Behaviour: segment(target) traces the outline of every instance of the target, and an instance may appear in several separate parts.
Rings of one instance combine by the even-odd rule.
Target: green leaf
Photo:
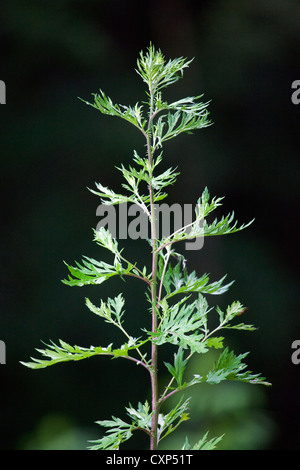
[[[236,233],[250,226],[254,222],[253,218],[249,223],[238,226],[238,221],[236,220],[233,224],[234,218],[234,211],[225,217],[224,216],[219,220],[215,219],[211,224],[208,224],[205,219],[203,229],[204,236],[218,236]]]
[[[250,371],[245,370],[247,367],[247,365],[241,361],[250,353],[239,354],[239,356],[235,356],[234,352],[229,350],[228,348],[225,348],[214,365],[214,368],[208,373],[204,379],[207,383],[214,384],[220,383],[221,381],[228,380],[247,382],[251,384],[256,384],[271,385],[270,383],[266,382],[265,378],[260,376],[262,374],[254,374]]]
[[[206,318],[208,306],[206,300],[200,295],[192,304],[183,304],[184,298],[181,302],[169,307],[166,302],[162,304],[163,313],[161,322],[155,332],[147,332],[151,336],[153,342],[158,345],[169,343],[176,345],[184,349],[190,348],[191,352],[204,353],[208,351],[208,349],[204,340],[204,334],[198,331],[206,325]]]
[[[223,285],[226,275],[222,277],[219,281],[209,283],[209,275],[205,273],[199,279],[194,271],[188,274],[187,270],[182,271],[180,262],[173,268],[170,264],[163,280],[163,285],[166,290],[167,294],[164,298],[169,299],[175,295],[195,292],[196,293],[215,295],[220,295],[227,291],[234,281],[227,284]],[[161,261],[158,278],[161,279],[163,265]]]
[[[118,257],[120,256],[120,252],[118,248],[118,244],[117,240],[113,237],[109,230],[104,227],[101,227],[97,230],[93,229],[94,234],[94,238],[93,241],[94,241],[101,246],[107,249],[113,253]]]
[[[109,278],[118,274],[114,266],[104,262],[95,260],[84,255],[81,265],[77,261],[75,266],[71,266],[65,262],[71,274],[67,279],[62,280],[63,283],[70,286],[78,286],[80,287],[86,285],[98,285],[109,279]]]
[[[176,176],[177,176],[181,173],[175,171],[173,168],[168,169],[162,173],[152,178],[151,181],[152,185],[154,189],[158,190],[162,189],[162,188],[172,184],[176,181]]]
[[[136,348],[140,346],[140,344],[134,344],[124,343],[120,348],[114,349],[112,348],[112,344],[106,347],[97,347],[91,346],[88,348],[81,347],[76,345],[72,346],[61,340],[59,340],[59,345],[52,342],[49,344],[45,344],[47,349],[37,349],[35,350],[48,359],[41,359],[31,358],[33,362],[20,362],[25,366],[34,369],[39,369],[48,367],[58,363],[72,361],[77,361],[99,355],[106,355],[111,356],[114,358],[128,356],[128,351]]]
[[[207,339],[206,344],[209,347],[214,347],[216,349],[222,349],[223,347],[223,343],[224,337],[211,337]]]
[[[132,434],[132,425],[127,423],[119,418],[113,417],[112,416],[112,420],[108,420],[98,421],[95,423],[108,429],[103,437],[97,440],[90,441],[93,445],[89,446],[89,450],[118,450],[121,443],[125,442],[131,438]]]
[[[214,450],[219,442],[221,441],[224,436],[224,435],[207,440],[208,435],[208,431],[203,437],[203,438],[198,441],[192,448],[190,444],[187,437],[185,443],[181,450]]]
[[[153,135],[159,146],[164,142],[176,137],[183,132],[189,133],[195,130],[204,128],[211,125],[211,121],[208,119],[209,113],[206,108],[209,103],[202,103],[198,104],[194,103],[194,112],[181,109],[174,112],[169,112],[165,115],[160,116],[154,126]],[[167,109],[180,109],[171,106],[173,105],[168,105]]]
[[[140,52],[140,56],[137,62],[137,72],[148,86],[149,90],[155,95],[163,88],[164,88],[179,80],[183,74],[183,70],[188,67],[192,60],[188,60],[184,58],[177,58],[166,62],[165,58],[160,50],[155,50],[154,46],[151,43],[146,53]]]
[[[202,238],[206,236],[220,236],[238,232],[248,227],[255,219],[251,220],[249,223],[238,226],[238,221],[234,221],[234,211],[225,217],[223,216],[219,221],[216,217],[212,223],[207,222],[206,217],[221,204],[220,201],[224,198],[213,198],[209,203],[210,195],[208,190],[206,187],[200,198],[199,198],[195,209],[196,217],[194,221],[177,230],[169,236],[161,240],[157,250],[158,251],[171,244],[181,241],[197,238]]]
[[[116,193],[112,190],[104,186],[100,183],[95,183],[95,185],[98,190],[98,191],[93,190],[89,188],[88,189],[90,192],[100,197],[101,199],[101,203],[105,205],[115,205],[130,202],[134,202],[134,199],[132,197],[119,194]]]
[[[132,419],[132,423],[136,425],[136,429],[137,428],[148,431],[149,433],[151,430],[151,422],[153,414],[154,413],[150,411],[150,406],[147,400],[146,400],[144,404],[143,404],[139,402],[138,405],[137,409],[133,408],[131,404],[126,409],[128,416]]]
[[[220,324],[222,328],[231,329],[237,329],[242,330],[253,331],[256,329],[253,325],[243,324],[245,323],[240,323],[236,325],[231,325],[230,322],[235,318],[243,313],[246,309],[239,301],[235,301],[230,305],[228,306],[225,313],[224,313],[217,305],[216,310],[217,311],[219,316]]]
[[[65,263],[67,266],[72,276],[68,275],[68,279],[61,280],[65,284],[71,286],[97,285],[101,284],[110,278],[117,275],[121,276],[125,275],[129,275],[134,268],[135,267],[128,262],[126,269],[121,263],[117,253],[115,256],[115,264],[113,265],[84,256],[81,265],[77,261],[75,266],[71,266]]]
[[[182,382],[184,371],[186,367],[188,360],[188,359],[183,360],[183,349],[179,348],[177,353],[174,354],[174,366],[168,363],[164,362],[165,365],[171,374],[175,379],[179,388],[182,386]]]
[[[188,413],[190,400],[189,398],[182,403],[182,397],[179,402],[170,412],[166,414],[160,413],[158,419],[158,441],[160,441],[168,435],[177,429],[180,424],[185,421],[189,420],[189,411]]]
[[[152,412],[150,412],[150,407],[147,401],[143,404],[138,402],[138,408],[134,409],[130,404],[126,409],[127,415],[132,419],[130,424],[119,418],[114,417],[110,420],[97,421],[96,423],[103,427],[108,428],[104,436],[98,440],[90,441],[93,445],[89,447],[92,450],[115,450],[119,449],[120,444],[130,439],[134,430],[141,430],[149,434],[151,430],[151,424]]]
[[[123,311],[122,310],[125,302],[121,294],[120,294],[113,299],[108,298],[108,300],[106,303],[101,300],[101,304],[100,307],[96,307],[87,297],[86,300],[86,305],[90,311],[103,318],[110,323],[116,323],[121,326],[122,321]]]
[[[136,193],[139,185],[141,181],[143,181],[147,183],[151,182],[150,181],[149,173],[147,172],[145,167],[141,169],[137,170],[137,169],[131,166],[127,169],[125,168],[123,164],[122,163],[121,167],[117,167],[118,170],[121,171],[124,177],[128,184],[129,185],[124,185],[122,186],[134,193]],[[147,196],[147,201],[149,200],[149,196]],[[136,153],[135,151],[135,155],[137,155]]]
[[[94,104],[80,98],[79,99],[88,105],[93,107],[101,112],[101,113],[122,118],[140,129],[144,128],[146,124],[146,121],[143,117],[142,111],[142,107],[138,103],[133,107],[115,104],[114,105],[112,101],[102,90],[98,90],[101,92],[97,94],[95,93],[91,95],[94,97]]]

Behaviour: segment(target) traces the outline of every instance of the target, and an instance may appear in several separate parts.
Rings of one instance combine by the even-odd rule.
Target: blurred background
[[[111,327],[90,313],[83,304],[86,296],[96,303],[123,292],[125,297],[128,329],[136,336],[149,320],[142,286],[137,282],[108,281],[100,287],[70,288],[60,282],[67,274],[63,260],[71,264],[85,255],[106,260],[107,254],[92,242],[92,229],[99,221],[95,213],[100,201],[86,189],[99,182],[117,191],[122,185],[121,173],[113,167],[132,162],[133,149],[142,152],[144,141],[127,122],[102,115],[77,99],[88,99],[101,88],[117,103],[133,105],[145,98],[143,85],[135,71],[137,55],[152,42],[168,59],[183,56],[195,59],[181,81],[166,90],[166,101],[204,93],[204,100],[211,100],[210,111],[214,125],[191,136],[183,135],[167,143],[164,148],[165,166],[177,166],[181,173],[175,186],[170,189],[168,202],[195,203],[205,186],[216,196],[226,196],[219,216],[234,210],[240,223],[256,220],[247,230],[231,236],[206,240],[202,251],[185,251],[189,270],[196,269],[199,276],[208,271],[214,281],[225,275],[236,282],[222,298],[208,298],[209,304],[224,307],[238,298],[248,308],[244,321],[259,327],[254,333],[238,332],[227,335],[229,346],[237,353],[250,352],[247,361],[250,370],[262,373],[273,385],[269,389],[230,382],[216,386],[198,386],[185,393],[191,397],[191,420],[183,424],[165,446],[180,449],[187,434],[192,444],[209,429],[211,437],[227,433],[219,448],[232,449],[299,449],[300,387],[300,366],[292,363],[292,341],[300,339],[299,294],[299,129],[300,107],[292,103],[292,82],[300,79],[300,5],[298,0],[215,0],[211,1],[157,0],[139,2],[119,0],[62,0],[40,1],[2,0],[0,27],[0,79],[6,83],[6,104],[0,107],[0,137],[2,207],[1,226],[1,296],[0,339],[6,343],[6,364],[0,366],[0,391],[1,449],[85,449],[87,440],[101,437],[101,429],[93,422],[113,416],[124,417],[125,406],[149,399],[148,376],[128,361],[97,358],[33,372],[18,363],[38,354],[33,350],[42,346],[41,341],[61,339],[81,346],[119,344],[122,339]],[[123,242],[128,258],[148,264],[149,253],[146,241]],[[188,373],[198,373],[212,363],[212,355],[193,360]],[[127,449],[146,448],[147,441],[137,434],[127,445]],[[162,382],[165,368],[161,365]]]

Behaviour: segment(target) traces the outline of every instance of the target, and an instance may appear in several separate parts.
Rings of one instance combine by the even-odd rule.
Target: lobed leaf
[[[183,398],[181,398],[179,402],[170,412],[166,414],[160,413],[158,419],[158,441],[160,441],[166,437],[166,436],[175,431],[182,422],[189,420],[189,409],[190,397],[182,403]]]
[[[222,381],[226,380],[230,380],[246,382],[254,384],[272,385],[270,383],[266,382],[265,378],[260,376],[262,374],[254,374],[250,371],[246,371],[247,365],[241,361],[250,353],[246,353],[235,356],[234,352],[229,350],[228,348],[225,348],[214,365],[214,367],[206,376],[203,380],[204,381],[211,384],[216,384]]]
[[[234,281],[227,284],[223,285],[226,275],[222,277],[219,281],[209,283],[209,276],[206,272],[199,279],[194,271],[188,274],[187,270],[182,271],[181,267],[181,263],[177,263],[174,268],[170,265],[163,279],[163,285],[166,291],[166,299],[170,298],[177,294],[196,293],[216,295],[220,295],[227,291]],[[163,266],[163,262],[160,262],[160,269],[157,276],[161,279]]]
[[[140,345],[125,343],[119,348],[115,349],[112,348],[112,344],[106,347],[98,347],[90,346],[90,348],[86,348],[75,345],[73,346],[59,339],[59,346],[53,342],[50,344],[45,344],[48,349],[37,349],[35,350],[48,359],[41,359],[31,358],[33,362],[20,362],[25,366],[34,369],[38,369],[45,368],[52,365],[63,362],[83,360],[98,355],[108,355],[114,358],[119,357],[127,357],[129,350],[135,349]]]
[[[154,143],[157,141],[157,146],[162,146],[162,143],[176,137],[183,132],[190,133],[195,130],[204,128],[210,126],[212,122],[208,119],[209,113],[206,109],[207,104],[201,103],[196,109],[195,105],[195,112],[187,112],[183,109],[173,112],[169,112],[166,114],[159,117],[153,128]],[[172,109],[169,104],[167,109]]]
[[[188,360],[188,359],[183,360],[183,349],[180,347],[178,350],[178,352],[174,354],[174,366],[168,363],[164,362],[164,363],[168,370],[175,379],[179,388],[182,386],[182,382],[183,376]]]
[[[182,301],[172,306],[168,306],[167,302],[162,303],[162,311],[163,309],[162,319],[156,331],[154,332],[148,332],[155,344],[160,345],[167,343],[177,345],[183,349],[190,349],[191,352],[204,353],[208,351],[207,345],[204,340],[204,333],[200,332],[206,323],[206,319],[208,307],[205,299],[200,295],[192,304],[183,304]]]
[[[67,279],[62,280],[63,283],[70,286],[77,286],[81,287],[87,285],[97,285],[101,284],[110,278],[117,275],[121,276],[130,274],[134,270],[134,266],[128,263],[126,269],[121,263],[118,256],[115,257],[115,264],[113,265],[84,256],[81,265],[76,261],[76,266],[72,266],[65,263],[71,274]]]
[[[115,104],[112,101],[102,90],[99,90],[99,93],[94,93],[91,95],[95,98],[93,103],[89,102],[80,98],[79,99],[88,105],[100,111],[101,113],[121,118],[129,122],[140,129],[144,128],[146,124],[146,121],[143,117],[142,111],[142,107],[137,102],[134,107]]]
[[[96,307],[87,297],[86,299],[86,305],[90,311],[103,318],[110,323],[116,323],[121,326],[122,322],[124,300],[121,293],[113,299],[108,298],[108,301],[106,302],[101,301],[100,307]]]
[[[115,450],[119,449],[120,444],[131,438],[133,431],[140,430],[150,433],[151,429],[151,424],[152,412],[150,412],[150,406],[146,400],[145,404],[138,403],[138,408],[134,409],[130,404],[126,409],[127,415],[132,419],[130,424],[119,418],[114,417],[110,420],[97,421],[96,423],[108,429],[107,430],[104,436],[98,440],[90,441],[93,445],[89,447],[92,450]]]
[[[146,53],[142,51],[140,52],[140,56],[137,62],[137,69],[136,71],[147,85],[152,94],[156,95],[160,90],[176,82],[182,77],[184,69],[188,67],[192,60],[188,60],[184,58],[177,58],[166,62],[165,58],[160,50],[155,50],[154,46],[151,43]]]
[[[88,441],[94,445],[89,446],[89,450],[118,450],[121,443],[125,442],[131,438],[132,434],[132,425],[127,423],[119,418],[113,417],[112,416],[112,420],[97,421],[96,424],[108,428],[108,429],[103,437],[97,440]]]
[[[203,438],[198,441],[192,448],[190,444],[187,437],[185,443],[181,450],[214,450],[219,442],[221,441],[224,436],[216,437],[209,440],[207,439],[208,435],[208,431],[203,437]]]

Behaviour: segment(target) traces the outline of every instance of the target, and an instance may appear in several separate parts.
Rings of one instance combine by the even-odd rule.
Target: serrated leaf
[[[130,405],[126,408],[127,414],[130,418],[132,422],[128,423],[121,419],[114,417],[110,420],[98,421],[95,423],[107,429],[104,436],[98,440],[90,441],[93,445],[88,448],[92,450],[115,450],[119,449],[120,444],[131,438],[133,431],[138,430],[142,430],[149,433],[151,429],[151,424],[152,412],[150,412],[150,407],[147,401],[143,404],[138,402],[137,410]]]
[[[89,441],[94,445],[89,446],[89,450],[118,450],[121,443],[122,443],[130,439],[132,435],[132,425],[127,423],[119,418],[113,417],[109,420],[98,421],[95,423],[108,429],[103,437],[97,440]]]
[[[151,421],[153,413],[150,409],[150,406],[147,400],[146,400],[144,404],[140,403],[139,401],[138,406],[136,409],[132,407],[132,405],[126,408],[127,413],[130,418],[132,419],[132,423],[135,423],[136,426],[144,430],[148,430],[150,433],[151,427]]]
[[[184,371],[186,367],[188,360],[188,359],[184,360],[183,357],[183,349],[180,347],[178,350],[178,352],[174,354],[174,366],[168,363],[164,362],[165,365],[171,374],[175,379],[179,388],[182,386],[182,382]]]
[[[238,225],[238,221],[234,219],[234,212],[230,213],[226,216],[224,216],[220,219],[215,218],[211,223],[207,223],[207,216],[220,205],[223,198],[213,198],[209,203],[210,197],[209,190],[205,188],[200,198],[198,199],[195,211],[196,217],[194,221],[177,230],[169,236],[161,240],[157,250],[158,251],[169,245],[179,241],[189,240],[195,238],[202,238],[206,236],[216,236],[225,235],[238,232],[248,227],[253,223],[254,219],[249,222],[250,223]]]
[[[65,263],[71,273],[71,277],[69,274],[68,279],[61,280],[63,283],[70,286],[76,286],[81,287],[87,285],[97,285],[101,284],[112,277],[117,275],[122,276],[129,274],[134,267],[129,263],[127,263],[127,267],[123,266],[120,261],[119,261],[113,265],[84,256],[81,264],[76,261],[76,266],[72,266],[66,263]],[[117,260],[118,256],[114,259]]]
[[[260,376],[262,374],[254,374],[250,371],[246,371],[247,365],[241,361],[250,353],[239,354],[239,356],[235,356],[234,352],[230,350],[226,347],[219,357],[213,368],[206,376],[205,380],[207,383],[214,384],[220,383],[221,381],[228,380],[247,382],[252,384],[256,384],[271,385],[270,383],[266,382],[265,378]]]
[[[219,349],[223,348],[223,343],[224,337],[211,337],[206,340],[206,345],[209,347],[214,347],[215,349]]]
[[[122,321],[123,311],[122,310],[125,302],[121,293],[118,296],[113,299],[108,298],[107,302],[101,301],[100,307],[96,307],[87,297],[86,300],[86,305],[90,311],[103,318],[110,323],[116,323],[121,326]]]
[[[137,68],[136,72],[140,75],[143,80],[151,89],[154,95],[156,95],[163,88],[167,87],[181,78],[184,70],[192,61],[185,58],[177,58],[172,60],[166,61],[160,49],[156,50],[152,44],[148,48],[146,54],[141,50],[137,64]]]
[[[143,118],[142,111],[142,107],[138,103],[133,107],[115,104],[112,101],[101,89],[98,93],[93,93],[92,95],[94,98],[94,104],[80,98],[79,99],[88,105],[100,111],[101,113],[121,118],[129,122],[140,129],[143,129],[146,123],[145,119]]]
[[[181,398],[177,405],[167,414],[160,413],[158,419],[158,441],[160,441],[168,435],[177,429],[180,424],[185,421],[189,420],[189,409],[190,397],[182,403],[183,399]]]
[[[216,437],[209,440],[207,439],[208,435],[207,431],[204,436],[192,447],[189,443],[188,439],[187,437],[185,443],[181,450],[214,450],[219,442],[221,441],[224,436]]]
[[[182,271],[181,267],[181,263],[177,263],[175,267],[170,265],[164,276],[163,285],[166,291],[166,300],[174,296],[174,295],[190,293],[197,293],[215,295],[220,295],[226,292],[230,287],[234,281],[229,282],[228,284],[224,284],[224,280],[226,279],[226,275],[219,280],[210,283],[209,275],[206,273],[199,278],[197,276],[195,270],[188,274],[187,270]],[[160,259],[160,269],[158,275],[159,279],[161,278],[163,267],[163,261]]]
[[[247,309],[239,301],[235,301],[227,307],[226,312],[223,312],[217,305],[216,310],[219,316],[220,326],[225,329],[236,329],[250,331],[254,331],[256,328],[252,325],[241,323],[234,325],[233,326],[230,322],[238,316],[240,316]]]
[[[207,303],[203,297],[199,295],[198,299],[190,304],[184,304],[182,301],[170,307],[166,304],[162,319],[159,326],[155,332],[147,332],[151,336],[153,342],[158,345],[169,343],[176,345],[184,349],[190,348],[191,352],[204,353],[208,351],[208,349],[204,340],[204,334],[200,330],[206,323],[207,307]]]
[[[99,355],[106,355],[111,356],[114,358],[128,356],[128,351],[138,348],[143,342],[137,344],[133,343],[129,344],[125,343],[119,348],[113,349],[111,344],[106,347],[98,347],[90,346],[90,348],[86,348],[75,345],[73,346],[59,339],[59,346],[53,342],[50,344],[46,344],[47,349],[37,349],[35,350],[48,359],[39,359],[31,358],[33,362],[20,362],[25,366],[34,369],[39,369],[48,367],[58,363],[72,361],[76,361],[85,359]]]

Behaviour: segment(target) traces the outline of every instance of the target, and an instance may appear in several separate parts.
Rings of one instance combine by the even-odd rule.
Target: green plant
[[[214,310],[218,325],[211,329],[208,319],[213,309],[208,306],[207,296],[226,292],[232,283],[224,284],[225,277],[218,281],[211,282],[207,273],[198,278],[195,272],[188,272],[183,255],[174,250],[175,243],[193,239],[234,233],[246,228],[249,224],[238,226],[233,213],[208,223],[207,218],[221,203],[222,198],[211,198],[206,187],[196,205],[194,221],[165,236],[158,238],[155,205],[167,196],[163,189],[175,182],[178,173],[172,168],[157,174],[156,170],[162,159],[162,147],[164,143],[184,132],[189,133],[210,125],[208,103],[199,102],[201,96],[184,98],[170,104],[163,100],[162,90],[182,77],[184,69],[192,62],[182,58],[166,61],[161,52],[150,45],[146,53],[141,52],[137,64],[137,72],[147,86],[147,101],[142,105],[138,103],[133,107],[116,105],[102,91],[94,96],[94,103],[85,102],[102,113],[124,119],[137,128],[145,140],[146,156],[141,156],[134,150],[134,166],[119,168],[126,181],[123,185],[128,194],[119,194],[98,183],[92,192],[101,198],[102,204],[117,205],[125,202],[138,205],[148,217],[151,231],[151,270],[125,258],[116,238],[104,227],[94,231],[94,241],[114,255],[112,264],[86,257],[74,266],[67,265],[70,273],[64,284],[72,286],[100,285],[113,276],[138,278],[145,285],[152,327],[141,327],[141,337],[134,338],[124,326],[124,300],[121,294],[96,306],[87,298],[86,305],[90,311],[121,330],[127,341],[116,349],[112,344],[106,346],[86,347],[73,346],[61,340],[56,344],[52,342],[45,349],[37,350],[44,357],[22,364],[33,369],[43,368],[60,362],[75,361],[95,356],[102,355],[130,360],[144,368],[149,377],[151,386],[151,402],[138,403],[137,407],[127,406],[128,421],[114,417],[110,420],[98,421],[100,425],[107,429],[102,438],[92,442],[92,449],[118,449],[121,444],[129,439],[135,430],[144,431],[149,437],[151,451],[157,449],[160,441],[174,431],[183,422],[189,418],[189,400],[181,398],[173,409],[163,413],[163,406],[169,397],[192,386],[203,383],[215,384],[228,380],[269,385],[261,375],[248,371],[244,360],[247,354],[237,355],[224,346],[224,337],[219,335],[221,331],[231,328],[248,331],[256,329],[251,325],[233,322],[246,310],[239,301],[234,301],[224,312],[217,305]],[[184,376],[189,359],[195,354],[206,354],[211,348],[223,350],[208,373],[195,375],[188,381]],[[170,374],[168,383],[160,390],[158,384],[158,349],[167,344],[175,347],[173,363],[165,362],[166,371]],[[187,438],[181,449],[213,449],[221,437],[208,439],[207,434],[192,447]]]

